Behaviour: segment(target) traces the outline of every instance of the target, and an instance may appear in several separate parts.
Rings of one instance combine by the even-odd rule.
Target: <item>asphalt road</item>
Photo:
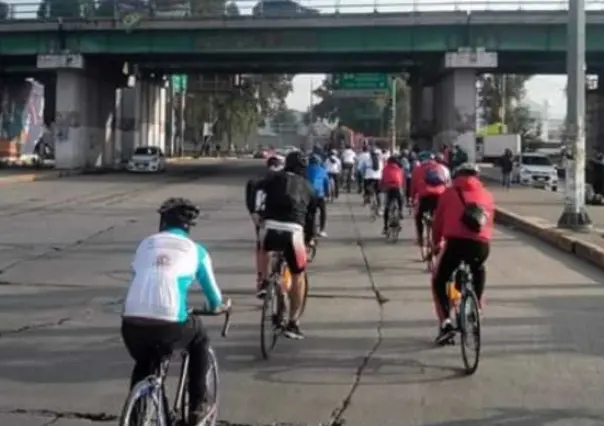
[[[0,187],[0,425],[18,426],[114,424],[125,395],[131,362],[123,348],[119,334],[120,306],[130,274],[129,262],[139,240],[157,228],[156,208],[165,197],[181,194],[198,201],[205,214],[192,236],[206,244],[212,254],[220,284],[237,305],[228,339],[218,337],[220,319],[207,320],[221,366],[221,425],[290,425],[417,426],[523,426],[604,425],[604,377],[604,300],[603,273],[528,238],[500,229],[497,234],[489,264],[483,359],[476,376],[463,377],[459,347],[435,348],[431,344],[436,328],[427,277],[411,242],[410,220],[405,220],[403,239],[394,247],[379,237],[379,225],[371,222],[357,195],[345,196],[329,209],[329,237],[321,242],[317,259],[311,268],[311,291],[303,328],[308,338],[301,342],[281,341],[272,360],[259,360],[259,310],[251,291],[254,283],[252,227],[243,207],[243,182],[258,163],[251,161],[199,166],[192,164],[176,166],[164,176],[96,176]]]

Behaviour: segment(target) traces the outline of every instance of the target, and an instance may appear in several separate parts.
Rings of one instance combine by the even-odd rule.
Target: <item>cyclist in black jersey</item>
[[[266,283],[268,264],[268,252],[274,251],[283,253],[292,277],[292,286],[288,291],[290,302],[290,318],[284,330],[284,335],[289,338],[302,339],[303,335],[300,330],[298,322],[305,291],[305,280],[304,273],[307,261],[306,250],[306,244],[315,238],[315,217],[317,201],[314,190],[306,179],[307,158],[302,152],[297,151],[289,153],[286,159],[284,170],[273,174],[260,181],[256,187],[256,193],[254,211],[261,221],[259,236],[260,244],[262,291]]]

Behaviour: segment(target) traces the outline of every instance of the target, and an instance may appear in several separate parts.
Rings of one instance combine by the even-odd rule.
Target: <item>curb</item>
[[[537,238],[544,242],[565,252],[573,255],[592,264],[600,269],[604,270],[604,247],[599,246],[589,242],[578,239],[559,230],[548,223],[539,223],[529,220],[507,210],[496,207],[495,223],[512,227],[522,232]]]
[[[36,173],[29,173],[17,174],[13,176],[8,176],[0,177],[0,186],[15,183],[28,183],[40,181],[44,181],[55,180],[66,177],[82,174],[82,170],[63,170],[61,171],[56,171]]]

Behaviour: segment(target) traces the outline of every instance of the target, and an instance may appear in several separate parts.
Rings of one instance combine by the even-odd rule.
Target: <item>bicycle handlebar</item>
[[[217,316],[224,315],[225,318],[221,332],[221,336],[225,338],[227,337],[230,326],[231,311],[232,309],[230,306],[228,309],[216,311],[212,311],[205,309],[194,308],[189,310],[189,315],[196,316]]]

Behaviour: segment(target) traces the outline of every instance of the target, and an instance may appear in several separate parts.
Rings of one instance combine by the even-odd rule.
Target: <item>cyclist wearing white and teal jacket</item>
[[[206,394],[205,378],[209,365],[208,349],[209,345],[208,337],[199,317],[188,316],[187,293],[194,281],[198,281],[211,311],[229,308],[230,301],[224,299],[215,279],[210,255],[203,246],[193,241],[189,236],[189,231],[195,224],[200,212],[198,208],[188,200],[180,198],[170,198],[163,203],[159,210],[160,218],[160,231],[144,239],[137,248],[132,265],[134,276],[125,300],[122,321],[122,336],[127,349],[136,363],[131,378],[131,387],[152,373],[151,367],[159,358],[177,348],[187,349],[190,359],[188,372],[190,413],[189,424],[196,425],[203,418],[208,408],[204,405]]]

